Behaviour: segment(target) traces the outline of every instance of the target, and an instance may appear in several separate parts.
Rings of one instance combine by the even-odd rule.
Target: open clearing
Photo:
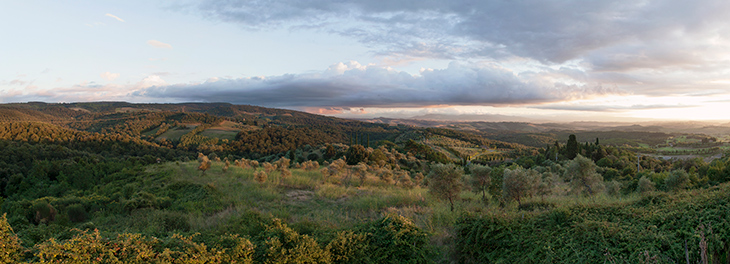
[[[186,123],[185,128],[177,127],[172,128],[167,131],[158,137],[157,140],[165,139],[170,140],[178,140],[184,135],[190,132],[198,126],[197,124],[187,124]]]

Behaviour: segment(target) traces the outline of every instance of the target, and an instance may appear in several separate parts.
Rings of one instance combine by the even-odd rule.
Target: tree
[[[687,188],[690,182],[689,175],[687,172],[682,169],[673,170],[670,174],[665,180],[665,184],[668,190],[673,191],[681,190]]]
[[[578,154],[578,143],[575,135],[571,134],[566,144],[566,157],[571,160],[575,158]]]
[[[360,180],[360,186],[363,186],[365,181],[367,177],[367,165],[363,163],[360,163],[352,167],[353,172]]]
[[[512,199],[517,200],[518,204],[521,205],[521,198],[534,195],[540,182],[541,178],[540,174],[536,171],[531,169],[525,169],[519,166],[514,169],[505,169],[503,175],[503,180],[502,184],[503,194],[506,199]]]
[[[429,175],[429,192],[439,199],[447,199],[450,203],[450,208],[452,212],[454,209],[454,200],[459,194],[461,192],[462,186],[461,178],[463,174],[463,170],[457,167],[453,164],[436,164],[431,168],[431,172]]]
[[[655,190],[655,183],[653,182],[645,176],[642,176],[638,182],[637,188],[637,192],[641,193],[650,192]]]
[[[481,165],[474,164],[470,166],[471,178],[471,184],[472,190],[476,193],[481,192],[483,196],[482,200],[486,199],[486,193],[491,183],[491,174],[492,170],[490,167]]]
[[[202,175],[205,175],[205,171],[206,171],[211,168],[212,163],[207,156],[206,156],[201,153],[199,153],[198,161],[200,162],[198,169],[202,171]]]
[[[573,193],[578,193],[590,195],[593,195],[604,189],[603,178],[601,175],[596,172],[596,164],[591,160],[578,154],[573,160],[568,163],[565,173],[565,178],[570,181]]]
[[[346,160],[348,165],[355,165],[366,160],[368,158],[368,154],[367,151],[364,146],[360,145],[354,145],[348,149],[346,153]]]
[[[323,156],[324,159],[327,160],[334,158],[336,156],[337,152],[331,144],[327,144],[325,150],[325,152]]]

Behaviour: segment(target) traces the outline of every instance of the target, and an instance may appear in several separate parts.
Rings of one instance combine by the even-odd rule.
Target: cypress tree
[[[566,144],[566,156],[567,158],[572,160],[573,159],[577,156],[579,150],[579,146],[575,135],[571,134]]]

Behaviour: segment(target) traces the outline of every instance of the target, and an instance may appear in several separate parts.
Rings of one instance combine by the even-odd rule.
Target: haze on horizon
[[[390,117],[399,118],[429,115],[467,115],[502,116],[557,121],[729,120],[730,84],[730,1],[391,1],[381,0],[309,1],[287,0],[251,1],[90,1],[6,1],[0,4],[0,29],[7,38],[0,45],[0,103],[36,101],[55,102],[104,101],[151,102],[225,102],[302,110],[315,113],[352,118]]]

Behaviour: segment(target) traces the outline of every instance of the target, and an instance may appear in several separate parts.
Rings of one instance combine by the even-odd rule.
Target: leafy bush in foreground
[[[687,255],[693,260],[701,260],[704,252],[709,263],[727,263],[730,257],[730,184],[705,190],[679,193],[674,196],[652,192],[636,202],[601,205],[578,205],[557,208],[543,213],[523,215],[499,216],[467,216],[460,219],[456,225],[456,251],[460,263],[648,263],[684,263]]]

